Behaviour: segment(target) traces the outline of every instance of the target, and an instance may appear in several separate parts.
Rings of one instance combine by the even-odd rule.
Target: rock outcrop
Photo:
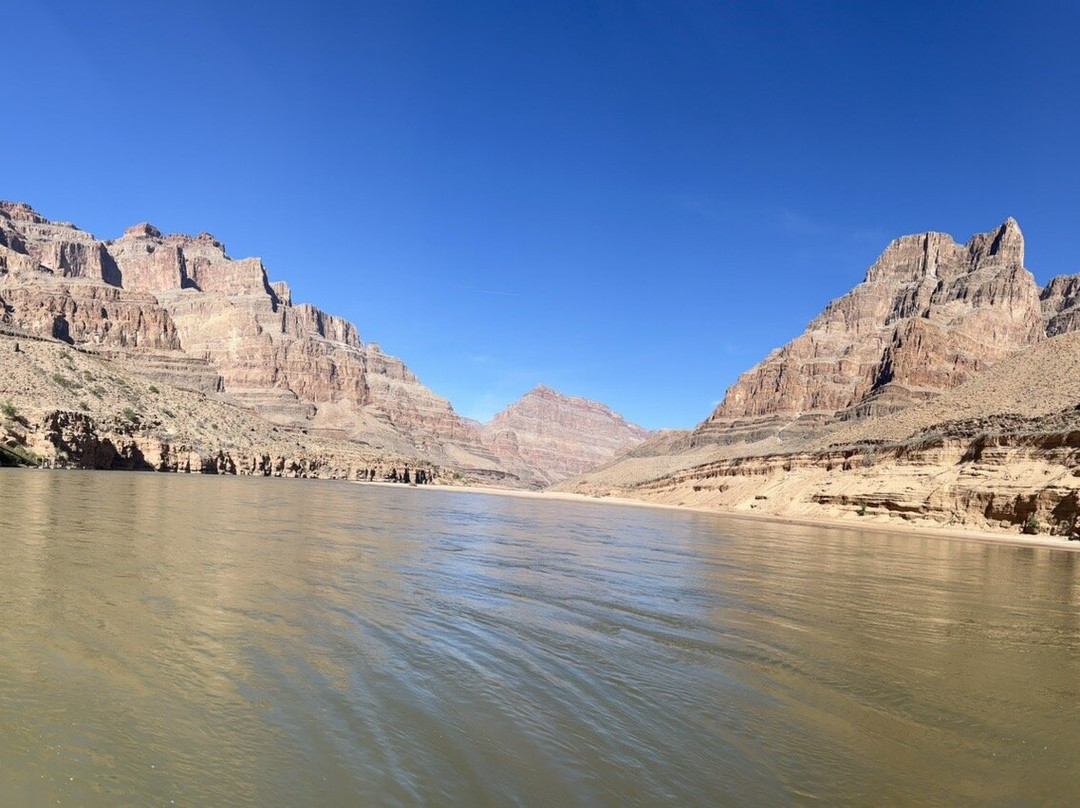
[[[365,345],[353,324],[306,304],[294,305],[286,284],[271,284],[260,259],[231,260],[220,241],[205,233],[195,237],[165,235],[146,224],[132,228],[108,246],[126,286],[153,293],[174,321],[184,353],[209,361],[220,373],[225,393],[280,425],[335,431],[351,438],[375,439],[400,450],[408,443],[427,450],[449,440],[476,444],[475,431],[453,411],[450,403],[426,389],[401,361],[382,352],[375,344]]]
[[[41,464],[52,467],[147,470],[193,473],[395,481],[421,482],[445,482],[453,473],[414,455],[393,453],[352,442],[331,440],[299,430],[278,427],[213,395],[156,385],[130,370],[126,363],[106,360],[96,353],[77,350],[50,338],[0,332],[0,352],[5,372],[0,375],[0,463]],[[490,482],[491,475],[481,475],[476,481]]]
[[[1080,275],[1073,276],[1060,276],[1053,278],[1040,295],[1043,311],[1046,322],[1046,332],[1049,337],[1080,330]]]
[[[1018,224],[1011,218],[994,232],[977,235],[962,247],[940,232],[903,237],[892,242],[851,292],[828,305],[801,336],[776,351],[739,378],[707,421],[694,432],[694,442],[728,442],[759,439],[782,429],[804,431],[838,417],[860,417],[895,410],[954,387],[1008,355],[1043,338],[1046,332],[1038,285],[1024,266],[1024,241]]]
[[[649,433],[644,428],[630,423],[604,405],[584,398],[567,396],[540,384],[483,426],[483,442],[492,448],[496,455],[511,463],[519,459],[524,466],[541,470],[547,483],[564,479],[611,460],[645,440]]]
[[[0,203],[0,324],[24,333],[53,338],[116,363],[154,383],[220,397],[222,401],[251,411],[279,428],[304,431],[453,469],[465,478],[536,487],[584,469],[589,458],[604,462],[632,444],[635,429],[601,406],[579,399],[550,398],[559,401],[558,420],[549,425],[531,422],[527,404],[518,421],[489,430],[458,415],[448,401],[425,387],[401,360],[362,340],[354,325],[310,305],[294,303],[287,283],[271,281],[259,258],[232,259],[221,242],[209,234],[168,236],[146,222],[130,228],[114,241],[101,241],[70,224],[51,222],[23,203]]]
[[[497,475],[500,460],[482,447],[478,427],[455,413],[449,402],[425,388],[400,360],[361,340],[354,325],[306,304],[294,305],[286,283],[270,284],[264,264],[257,258],[234,260],[213,235],[166,235],[147,223],[134,226],[114,241],[100,241],[71,225],[50,222],[22,203],[0,203],[0,292],[4,322],[31,333],[52,337],[127,365],[151,380],[202,392],[217,392],[282,427],[319,431],[339,439],[358,440],[393,452],[423,454],[445,462],[452,453],[457,466]]]
[[[791,446],[686,446],[680,442],[651,441],[617,462],[555,486],[560,489],[599,496],[617,495],[660,503],[795,518],[882,521],[1011,531],[1038,523],[1040,532],[1072,536],[1080,529],[1080,331],[1044,340],[1003,360],[954,389],[901,411],[831,424]]]
[[[901,521],[982,529],[1036,530],[1075,537],[1080,522],[1080,276],[1058,277],[1041,290],[1024,266],[1023,238],[1011,218],[994,232],[978,235],[962,247],[940,233],[909,236],[894,241],[853,291],[830,304],[799,338],[775,351],[739,379],[709,419],[691,433],[655,437],[614,462],[554,487],[595,496],[618,495],[669,504],[797,518]]]
[[[143,350],[180,350],[180,343],[174,322],[155,297],[145,293],[134,293],[99,282],[61,279],[24,278],[0,281],[0,298],[4,302],[8,321],[31,332],[53,337],[65,342],[95,348],[138,351]]]

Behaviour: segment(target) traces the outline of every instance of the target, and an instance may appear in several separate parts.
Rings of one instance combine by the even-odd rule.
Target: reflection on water
[[[773,524],[686,513],[484,496],[451,491],[257,479],[2,470],[0,478],[0,775],[6,805],[661,805],[1074,803],[1080,792],[1071,770],[1080,745],[1080,634],[1076,554]]]

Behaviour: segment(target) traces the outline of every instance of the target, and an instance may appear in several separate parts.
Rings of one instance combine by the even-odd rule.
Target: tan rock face
[[[596,496],[619,495],[671,504],[777,516],[948,525],[1080,535],[1080,408],[1080,276],[1056,278],[1040,293],[1023,266],[1023,246],[1018,228],[1013,221],[960,247],[936,233],[894,241],[855,290],[831,304],[800,337],[742,376],[712,418],[689,436],[657,437],[611,464],[562,483],[558,488]]]
[[[627,422],[623,417],[602,404],[582,398],[566,396],[544,386],[538,386],[483,426],[483,440],[498,456],[511,460],[518,458],[527,465],[542,470],[548,483],[564,479],[611,460],[644,441],[650,435],[644,428]]]
[[[794,444],[699,446],[689,451],[680,440],[652,440],[621,460],[560,485],[561,489],[596,495],[620,495],[670,504],[798,518],[948,525],[1017,532],[1033,516],[1041,525],[1040,530],[1061,536],[1080,534],[1080,331],[1045,339],[980,372],[964,384],[901,411],[836,423]]]
[[[0,203],[0,280],[0,299],[3,303],[3,321],[29,331],[75,343],[121,349],[155,349],[178,350],[180,346],[173,321],[152,295],[130,291],[121,287],[118,267],[102,242],[68,224],[49,222],[27,206],[17,203]]]
[[[57,338],[111,360],[158,383],[213,395],[219,394],[275,424],[402,455],[418,455],[462,472],[465,478],[538,485],[607,460],[645,435],[599,404],[563,397],[543,387],[503,415],[490,430],[459,416],[447,401],[426,388],[400,360],[363,341],[353,324],[306,304],[294,304],[288,284],[270,282],[260,258],[231,259],[221,242],[206,233],[197,236],[165,235],[146,222],[130,228],[117,240],[102,242],[70,225],[50,222],[25,205],[0,202],[0,300],[3,322],[34,334]]]
[[[176,323],[183,351],[212,363],[221,374],[225,392],[279,424],[337,431],[354,439],[369,434],[372,419],[383,421],[384,433],[423,446],[470,437],[471,431],[448,403],[423,386],[399,359],[383,354],[376,346],[363,344],[353,324],[306,304],[294,305],[286,283],[271,284],[260,259],[232,260],[221,243],[206,233],[196,237],[164,236],[148,225],[138,225],[109,246],[125,283],[153,292]]]
[[[0,244],[26,256],[31,260],[24,268],[36,269],[42,268],[55,275],[67,278],[82,278],[118,285],[116,268],[103,244],[92,236],[67,223],[52,223],[24,204],[0,202]]]
[[[379,422],[381,437],[402,448],[418,441],[424,445],[463,439],[479,446],[477,430],[455,414],[449,403],[425,388],[401,361],[362,343],[354,325],[308,305],[293,305],[287,284],[270,285],[261,259],[232,260],[218,240],[205,233],[196,236],[164,235],[149,224],[135,225],[115,241],[102,242],[70,225],[52,223],[23,204],[5,202],[0,208],[0,298],[5,306],[5,321],[35,333],[58,337],[78,345],[136,352],[135,367],[169,368],[171,382],[182,382],[185,368],[192,368],[188,387],[204,390],[215,387],[279,424],[341,431],[353,438],[369,432],[373,421]],[[207,366],[220,377],[220,385],[207,381]],[[160,353],[176,350],[176,359]]]
[[[1054,277],[1042,292],[1041,299],[1046,325],[1047,335],[1051,337],[1070,332],[1080,330],[1080,275]]]
[[[1035,278],[1023,267],[1024,245],[1020,228],[1011,218],[994,232],[977,235],[961,247],[945,234],[931,233],[895,239],[869,270],[864,281],[845,296],[829,304],[800,337],[769,355],[764,361],[741,376],[708,420],[695,430],[695,442],[724,442],[734,435],[746,434],[756,420],[774,429],[808,415],[829,418],[848,410],[859,416],[899,407],[958,385],[982,369],[1046,336],[1043,313]]]
[[[9,310],[9,322],[29,331],[54,337],[70,343],[126,349],[179,349],[179,342],[173,321],[152,295],[133,293],[101,283],[61,281],[50,283],[0,284],[0,295]]]
[[[236,295],[252,294],[273,296],[261,260],[256,258],[233,260],[227,255],[224,246],[210,234],[203,233],[195,237],[180,235],[163,236],[157,229],[145,223],[128,229],[120,239],[108,243],[108,251],[116,262],[124,288],[156,292],[185,288]]]
[[[127,352],[122,362],[110,361],[99,352],[85,352],[46,338],[0,332],[0,351],[4,368],[0,383],[0,462],[42,463],[57,467],[104,469],[135,469],[179,472],[401,481],[407,468],[412,482],[439,482],[440,469],[418,457],[381,451],[356,443],[329,440],[297,430],[280,429],[252,413],[230,405],[215,396],[159,386],[130,371],[130,359],[138,354]]]

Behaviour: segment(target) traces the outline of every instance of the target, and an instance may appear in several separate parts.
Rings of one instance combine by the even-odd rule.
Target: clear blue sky
[[[831,299],[852,287],[892,237],[935,229],[964,240],[1015,215],[1028,237],[1028,265],[1039,280],[1080,270],[1080,246],[1074,240],[1080,208],[1080,11],[1069,3],[679,2],[672,0],[506,0],[502,2],[207,2],[9,0],[4,5],[0,198],[26,201],[51,218],[71,221],[105,239],[144,219],[169,232],[211,231],[235,257],[261,255],[273,279],[290,281],[295,298],[348,318],[467,416],[486,418],[538,383],[600,400],[647,427],[688,427],[705,418],[737,375],[796,334]]]

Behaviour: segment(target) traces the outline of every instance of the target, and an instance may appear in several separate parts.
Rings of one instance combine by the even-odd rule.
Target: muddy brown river
[[[1080,554],[849,530],[802,527],[615,505],[532,500],[432,489],[264,479],[0,469],[0,782],[5,806],[267,806],[1048,805],[1080,802]]]

